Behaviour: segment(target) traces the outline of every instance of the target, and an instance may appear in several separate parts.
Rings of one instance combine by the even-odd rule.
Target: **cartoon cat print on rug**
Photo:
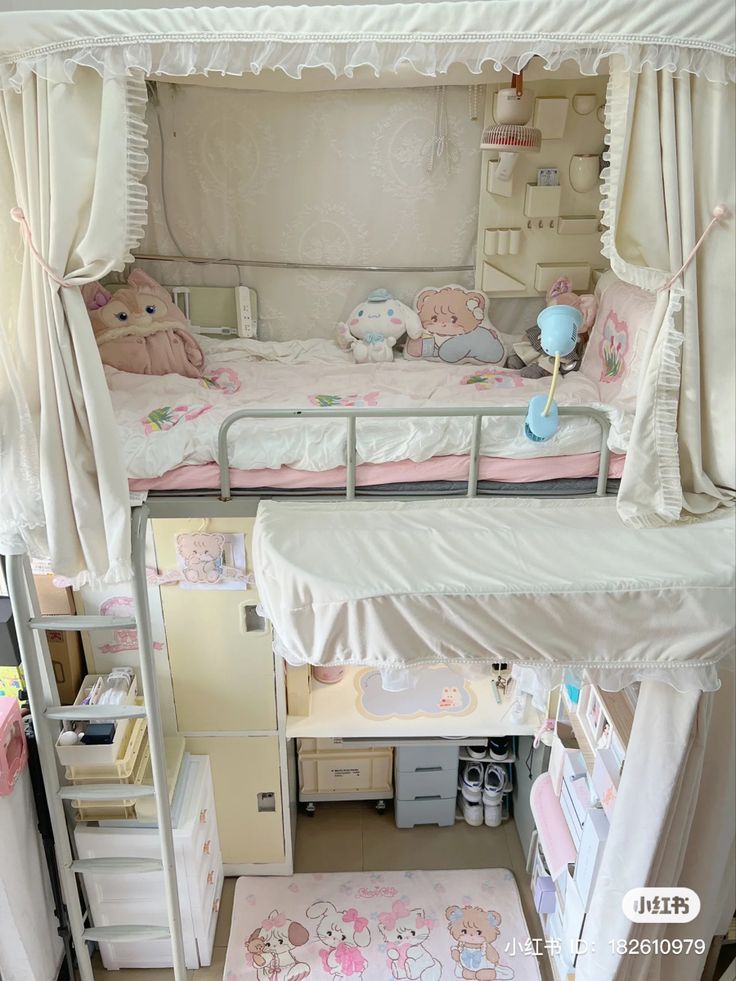
[[[425,912],[422,908],[410,909],[400,900],[393,903],[391,911],[379,914],[379,928],[386,942],[388,962],[392,977],[400,981],[405,978],[414,981],[438,981],[442,976],[442,966],[424,946],[429,937],[434,923],[425,917]]]
[[[356,909],[338,910],[330,901],[314,902],[306,911],[309,919],[319,919],[317,934],[324,947],[319,953],[324,970],[336,981],[348,980],[361,981],[368,962],[359,949],[367,947],[371,939],[367,918],[360,915]]]
[[[308,930],[300,923],[290,920],[277,910],[273,910],[257,929],[253,931],[246,942],[246,958],[256,970],[257,981],[303,981],[311,972],[309,965],[298,960],[294,955],[294,949],[305,945],[309,939]]]

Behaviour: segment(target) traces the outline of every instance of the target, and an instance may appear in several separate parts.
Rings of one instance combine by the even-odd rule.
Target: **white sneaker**
[[[507,787],[507,774],[504,767],[490,762],[485,768],[482,797],[484,804],[493,805],[498,804],[501,802],[504,791]]]
[[[502,821],[502,811],[503,805],[501,796],[496,803],[484,803],[483,809],[484,811],[484,819],[486,827],[497,827],[501,825]]]
[[[484,821],[484,806],[481,802],[474,803],[469,802],[465,797],[461,795],[461,803],[462,813],[465,820],[470,826],[477,827],[482,826]]]
[[[470,803],[480,803],[482,799],[484,775],[484,769],[482,765],[474,762],[466,762],[460,772],[460,777],[458,785],[464,800]]]
[[[485,760],[487,755],[488,749],[487,744],[478,744],[463,747],[462,752],[475,760]]]

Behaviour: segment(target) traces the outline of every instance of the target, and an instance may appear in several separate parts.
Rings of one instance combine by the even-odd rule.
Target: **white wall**
[[[164,137],[166,202],[170,224],[183,250],[191,255],[374,265],[473,264],[477,225],[481,122],[470,118],[467,86],[448,87],[449,142],[432,174],[426,170],[435,130],[436,89],[392,89],[290,94],[159,84],[160,115]],[[241,281],[259,293],[260,336],[264,339],[334,335],[335,324],[371,289],[383,285],[408,302],[422,286],[453,282],[472,286],[472,273],[404,274],[257,269],[240,268]],[[160,175],[160,141],[155,114],[149,106],[149,227],[140,252],[178,253],[165,227]],[[235,285],[239,282],[237,268],[165,263],[140,263],[167,285]],[[537,306],[518,322],[516,301],[495,301],[490,316],[501,329],[521,330],[533,323]]]

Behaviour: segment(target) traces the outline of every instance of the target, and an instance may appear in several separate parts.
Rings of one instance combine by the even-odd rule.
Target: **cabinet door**
[[[209,755],[215,799],[215,807],[222,859],[225,864],[267,864],[283,862],[285,854],[283,832],[278,738],[274,736],[262,737],[211,736],[187,738],[187,749],[189,753]],[[259,794],[273,794],[274,810],[259,810]]]
[[[246,614],[247,607],[252,614],[259,599],[254,589],[184,589],[173,583],[160,587],[178,728],[182,732],[232,732],[276,730],[274,665],[270,625],[260,630]],[[157,561],[160,571],[176,569],[175,535],[202,529],[202,519],[158,519],[153,522]],[[211,519],[204,530],[208,532],[244,533],[248,568],[250,572],[250,543],[254,518]]]

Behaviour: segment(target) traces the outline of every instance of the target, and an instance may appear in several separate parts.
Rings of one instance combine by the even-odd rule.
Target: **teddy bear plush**
[[[201,347],[189,330],[186,318],[166,289],[140,270],[133,270],[126,285],[112,293],[98,283],[85,284],[82,291],[103,364],[131,373],[156,375],[177,374],[192,378],[202,377],[205,359]]]
[[[587,341],[588,334],[595,321],[598,305],[596,297],[591,294],[578,295],[573,292],[569,279],[563,277],[554,282],[546,294],[547,306],[562,304],[574,307],[580,311],[584,319],[578,330],[578,339],[575,349],[568,355],[561,358],[560,373],[565,374],[579,369]],[[513,344],[513,353],[509,356],[506,367],[519,370],[522,377],[539,378],[551,375],[554,361],[542,349],[540,339],[540,328],[536,325],[526,330],[522,340]]]
[[[393,361],[393,349],[397,342],[405,333],[412,337],[421,337],[422,330],[417,313],[394,297],[386,289],[376,289],[369,294],[365,301],[358,304],[349,315],[346,322],[338,324],[337,339],[339,346],[352,351],[356,363],[373,363]]]
[[[429,288],[418,293],[414,303],[422,328],[422,334],[419,338],[407,340],[403,356],[409,360],[433,360],[452,364],[465,363],[485,365],[502,364],[506,357],[506,350],[496,331],[486,317],[486,296],[479,292],[469,291],[458,285],[449,285],[439,289]]]

